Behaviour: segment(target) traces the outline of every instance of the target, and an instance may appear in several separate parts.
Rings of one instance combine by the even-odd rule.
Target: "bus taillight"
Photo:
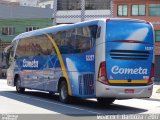
[[[110,18],[108,18],[107,17],[106,22],[110,21]]]
[[[100,63],[98,74],[98,81],[99,81],[105,84],[109,84],[108,83],[106,72],[106,62],[104,61]]]
[[[152,65],[150,77],[148,82],[149,86],[151,84],[153,84],[154,78],[154,64],[152,62]]]

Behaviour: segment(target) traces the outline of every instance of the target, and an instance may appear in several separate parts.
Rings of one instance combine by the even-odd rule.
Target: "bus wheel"
[[[59,93],[59,97],[60,101],[64,103],[68,103],[69,101],[68,89],[66,81],[63,80],[60,84]]]
[[[113,98],[97,98],[98,103],[101,105],[110,105],[116,100]]]
[[[22,88],[21,85],[21,81],[19,77],[18,77],[16,81],[16,91],[19,93],[24,93],[25,92],[25,88]]]

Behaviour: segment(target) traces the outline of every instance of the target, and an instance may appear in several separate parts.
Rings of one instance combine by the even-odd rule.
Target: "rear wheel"
[[[113,98],[97,98],[98,103],[101,105],[110,105],[116,100]]]
[[[70,97],[68,94],[68,89],[67,82],[63,80],[60,84],[59,93],[59,98],[61,102],[65,103],[69,103]]]
[[[16,91],[19,93],[24,93],[25,92],[25,88],[21,87],[21,81],[19,77],[16,79]]]

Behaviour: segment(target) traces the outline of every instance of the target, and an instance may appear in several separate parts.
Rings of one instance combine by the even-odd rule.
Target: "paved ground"
[[[160,89],[160,85],[154,85],[152,97],[151,95],[152,100],[153,99],[159,99],[160,101],[160,93],[157,93],[157,90]]]
[[[119,100],[115,101],[113,105],[109,106],[99,106],[96,101],[95,99],[83,100],[76,100],[71,104],[66,104],[60,103],[58,99],[58,95],[53,96],[43,92],[32,91],[28,90],[23,94],[19,94],[16,92],[14,87],[10,87],[6,85],[6,80],[0,80],[0,112],[3,116],[2,117],[7,114],[17,114],[21,116],[18,117],[24,120],[29,120],[28,117],[35,117],[34,120],[38,118],[40,120],[42,119],[39,118],[44,118],[43,120],[49,120],[45,118],[44,117],[54,118],[53,117],[58,120],[63,119],[77,119],[83,119],[92,120],[97,119],[97,115],[101,114],[106,115],[129,115],[154,114],[160,114],[160,95],[154,92],[160,87],[159,85],[155,85],[152,97],[148,99],[137,99],[123,100]],[[160,119],[160,115],[158,116]]]

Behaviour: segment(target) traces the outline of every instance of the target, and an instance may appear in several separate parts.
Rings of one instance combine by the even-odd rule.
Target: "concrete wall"
[[[53,9],[47,9],[34,7],[18,6],[12,6],[0,5],[0,19],[6,19],[21,18],[52,18],[53,11],[51,10]]]

